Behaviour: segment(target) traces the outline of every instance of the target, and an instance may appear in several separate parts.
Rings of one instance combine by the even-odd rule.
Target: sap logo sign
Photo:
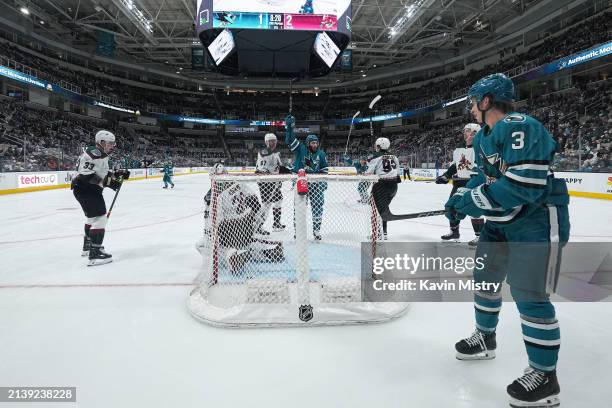
[[[584,179],[572,178],[564,178],[566,182],[566,183],[571,184],[581,184],[583,180]]]

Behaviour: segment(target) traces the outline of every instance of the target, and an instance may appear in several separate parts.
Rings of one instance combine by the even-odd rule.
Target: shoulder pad
[[[93,159],[101,159],[106,157],[107,155],[96,147],[97,146],[90,146],[86,149],[86,153]]]

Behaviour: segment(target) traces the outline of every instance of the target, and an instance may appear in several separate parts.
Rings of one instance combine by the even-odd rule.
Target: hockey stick
[[[107,218],[111,217],[110,216],[116,201],[124,181],[122,176],[121,178],[121,182],[119,186],[115,192],[115,194],[110,207],[107,213]]]
[[[373,127],[372,116],[371,118],[373,108],[375,104],[379,102],[382,97],[381,95],[377,95],[370,103],[368,107],[369,107],[370,112],[370,131],[371,139],[375,138],[374,137]]]
[[[289,113],[291,116],[292,112],[293,101],[292,96],[292,85],[294,80],[293,77],[290,81],[290,87],[289,104]]]
[[[122,186],[122,182],[119,187],[116,191],[110,207],[107,213],[107,218],[109,218],[110,217],[117,198]]]
[[[403,220],[435,216],[443,215],[447,212],[444,210],[434,210],[430,211],[408,214],[393,214],[389,211],[381,215],[384,221],[388,221]]]
[[[348,151],[348,148],[352,130],[353,130],[354,122],[355,118],[359,115],[360,115],[360,111],[357,111],[353,116],[352,118],[348,137],[344,155],[346,156]]]

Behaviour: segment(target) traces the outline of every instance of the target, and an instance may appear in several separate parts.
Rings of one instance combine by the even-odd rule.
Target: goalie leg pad
[[[240,273],[242,269],[251,259],[251,251],[247,249],[243,249],[241,250],[233,248],[228,248],[225,253],[226,261],[231,273],[235,275]]]
[[[250,246],[251,251],[255,260],[262,262],[283,262],[285,259],[283,249],[282,242],[278,241],[272,241],[259,239],[255,239]]]

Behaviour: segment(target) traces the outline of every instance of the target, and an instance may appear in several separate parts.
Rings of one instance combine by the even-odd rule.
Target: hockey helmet
[[[388,138],[382,137],[380,138],[378,138],[375,143],[375,147],[377,150],[381,150],[385,151],[389,149],[390,145],[390,141]]]
[[[274,133],[267,133],[264,138],[265,143],[269,142],[270,141],[277,141],[277,137],[276,136]]]
[[[319,142],[319,140],[317,136],[313,134],[311,134],[307,136],[305,141],[306,143],[306,145],[308,145],[312,142]]]
[[[477,132],[481,130],[481,126],[479,124],[475,123],[469,123],[465,125],[464,130],[469,130],[477,133]]]
[[[95,138],[95,143],[98,144],[102,142],[103,141],[109,143],[115,143],[115,136],[112,132],[105,130],[101,130],[96,133]]]
[[[505,75],[501,73],[496,73],[484,77],[480,79],[469,89],[467,97],[468,110],[470,109],[474,98],[478,104],[481,102],[485,96],[490,96],[495,102],[505,102],[509,103],[514,101],[515,95],[515,89],[513,81]]]
[[[211,177],[213,175],[227,174],[228,173],[225,167],[222,163],[217,163],[211,168],[210,173]]]

